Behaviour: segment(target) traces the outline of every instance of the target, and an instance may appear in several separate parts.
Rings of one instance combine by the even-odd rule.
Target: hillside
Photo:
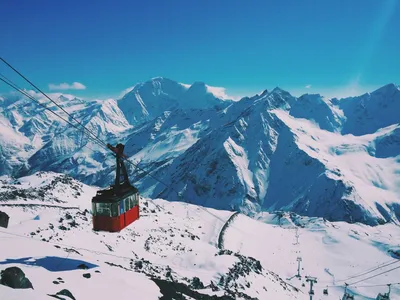
[[[326,286],[330,286],[328,299],[336,299],[343,294],[344,279],[350,284],[363,281],[350,287],[351,292],[357,295],[357,299],[369,299],[386,290],[386,283],[395,282],[400,274],[397,239],[399,228],[392,223],[375,227],[341,222],[332,223],[318,218],[299,217],[294,214],[260,214],[254,217],[259,221],[239,214],[225,227],[233,212],[209,209],[194,205],[142,198],[140,202],[140,219],[119,233],[93,232],[91,223],[90,200],[97,190],[62,174],[40,172],[28,177],[17,179],[1,176],[0,209],[10,215],[9,228],[0,228],[0,237],[4,244],[0,253],[0,270],[15,266],[20,267],[35,289],[12,289],[0,284],[0,299],[52,299],[48,297],[66,288],[76,300],[92,298],[107,299],[114,297],[129,299],[134,295],[142,299],[168,299],[167,294],[176,294],[177,299],[305,299],[310,288],[304,276],[316,276],[319,282],[315,287],[315,294],[319,297]],[[297,256],[302,256],[301,280],[293,277],[297,272]],[[400,297],[400,287],[396,284],[392,288],[392,297]],[[367,278],[394,268],[398,268],[372,279]],[[224,227],[222,249],[217,248]],[[295,227],[300,234],[296,245]],[[361,276],[353,276],[369,271]],[[73,299],[63,295],[66,300]]]

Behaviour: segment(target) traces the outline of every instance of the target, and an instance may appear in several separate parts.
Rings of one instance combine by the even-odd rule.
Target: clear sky
[[[87,97],[116,97],[125,89],[139,82],[158,76],[166,77],[184,83],[202,81],[209,85],[226,88],[228,94],[234,96],[251,95],[278,86],[295,94],[308,93],[320,93],[329,96],[340,96],[365,92],[391,82],[400,84],[400,0],[238,0],[234,1],[218,0],[132,0],[128,1],[78,0],[59,1],[51,0],[2,0],[0,6],[0,55],[7,60],[45,91],[52,91],[63,82],[64,92]],[[10,76],[25,87],[4,65],[0,63],[0,73]],[[10,90],[0,83],[0,92]]]

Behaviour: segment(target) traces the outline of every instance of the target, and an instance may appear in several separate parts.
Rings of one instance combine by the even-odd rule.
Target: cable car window
[[[132,197],[133,207],[138,205],[137,200],[137,194],[136,194],[132,195]]]
[[[97,215],[96,208],[96,204],[94,203],[92,203],[92,213],[94,216]]]
[[[128,197],[124,199],[124,203],[126,210],[127,211],[131,209],[130,204],[130,200],[129,202],[130,197]]]
[[[126,208],[124,200],[121,200],[120,203],[120,215],[121,215],[126,212]]]
[[[109,204],[105,203],[96,203],[96,211],[97,215],[107,216],[111,216],[111,212]]]
[[[132,195],[129,200],[131,203],[131,207],[135,207],[135,195]]]
[[[118,202],[116,203],[112,203],[111,206],[111,216],[114,217],[119,216],[119,204]]]

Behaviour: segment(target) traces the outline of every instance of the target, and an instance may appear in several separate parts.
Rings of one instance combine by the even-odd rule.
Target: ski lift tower
[[[313,297],[315,293],[314,294],[313,285],[315,283],[317,283],[317,279],[314,277],[306,276],[306,282],[310,282],[310,289],[309,293],[310,297],[310,300],[312,300]]]
[[[298,271],[296,277],[298,277],[300,279],[301,278],[300,269],[300,264],[302,260],[302,258],[301,257],[297,257],[298,265]]]

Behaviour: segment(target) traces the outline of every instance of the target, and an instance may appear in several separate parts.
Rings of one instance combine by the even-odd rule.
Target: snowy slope
[[[259,222],[241,214],[235,219],[225,233],[224,245],[233,251],[238,251],[242,254],[258,258],[263,265],[267,265],[294,286],[307,293],[309,289],[305,276],[317,277],[317,283],[314,287],[315,299],[339,299],[343,295],[345,282],[350,284],[349,289],[350,293],[355,295],[355,299],[375,299],[378,293],[387,293],[387,283],[397,283],[400,275],[400,257],[392,253],[400,249],[398,245],[399,226],[390,224],[373,227],[360,224],[350,224],[343,222],[332,223],[316,218],[300,217],[288,214],[281,216],[265,214],[259,216]],[[391,299],[400,299],[400,286],[395,284],[392,288]],[[297,257],[302,257],[300,274],[302,279],[296,277],[298,264]],[[323,290],[328,287],[329,296],[323,295]],[[309,296],[303,295],[302,300]],[[295,238],[298,233],[299,239]]]
[[[259,222],[240,214],[226,227],[223,235],[224,249],[217,249],[220,231],[233,212],[209,209],[177,202],[160,200],[141,199],[141,218],[119,233],[92,232],[90,201],[96,190],[62,174],[50,173],[38,173],[18,180],[1,176],[0,209],[10,215],[9,229],[0,228],[0,238],[6,246],[0,252],[0,271],[12,266],[21,268],[33,285],[34,290],[16,290],[0,285],[0,299],[52,299],[46,295],[58,293],[61,289],[68,289],[76,299],[108,299],[112,297],[131,300],[133,295],[139,299],[159,299],[165,291],[157,284],[167,284],[170,291],[178,287],[184,295],[183,299],[206,299],[205,295],[224,296],[228,299],[306,299],[309,285],[300,285],[305,281],[292,278],[297,270],[296,256],[303,256],[301,275],[317,276],[319,281],[315,289],[318,298],[326,285],[338,285],[329,289],[330,296],[325,299],[337,299],[342,292],[342,280],[388,261],[393,264],[366,275],[374,275],[398,266],[400,262],[393,252],[399,250],[396,238],[400,232],[397,226],[389,224],[372,228],[365,225],[327,222],[316,218],[311,219],[287,214],[273,215],[264,213],[257,215]],[[386,290],[385,286],[361,288],[357,286],[384,284],[396,281],[400,273],[397,269],[351,287],[351,291],[357,293],[359,299],[366,299]],[[392,299],[400,296],[399,286],[392,286]],[[294,227],[298,228],[300,234],[299,245],[295,245]],[[185,288],[198,295],[188,298]],[[368,276],[364,275],[348,281],[353,283]],[[83,263],[88,269],[78,268]],[[87,279],[83,274],[91,274]]]
[[[293,143],[298,147],[295,154],[288,156],[286,149],[291,145],[278,144],[283,147],[284,154],[281,154],[279,148],[273,156],[279,155],[287,158],[286,164],[276,165],[271,165],[271,174],[275,170],[282,173],[271,182],[266,202],[279,201],[274,208],[296,211],[309,216],[322,216],[330,220],[356,221],[371,224],[381,220],[398,222],[399,212],[393,205],[398,204],[400,179],[398,175],[400,167],[397,157],[380,158],[374,157],[374,148],[371,146],[375,139],[379,139],[381,135],[395,129],[389,128],[375,134],[356,138],[351,135],[346,136],[321,130],[308,121],[291,118],[287,113],[280,111],[273,112],[290,128],[290,135],[294,137]],[[293,176],[288,177],[289,172],[301,173],[303,177]],[[279,160],[273,158],[274,163]]]
[[[93,232],[90,213],[90,199],[95,193],[95,189],[84,185],[64,175],[51,173],[38,173],[31,176],[15,180],[5,177],[1,178],[2,182],[0,208],[11,216],[9,228],[0,230],[1,239],[8,244],[0,253],[0,270],[12,266],[20,266],[31,281],[35,289],[28,295],[34,295],[39,299],[47,299],[45,295],[55,293],[63,288],[68,288],[77,299],[86,299],[95,296],[99,299],[106,299],[112,295],[127,299],[133,294],[142,299],[157,299],[161,295],[160,290],[154,282],[158,278],[171,283],[171,279],[203,295],[230,295],[227,299],[250,299],[244,297],[250,293],[258,298],[266,298],[270,289],[279,291],[282,299],[298,299],[298,293],[266,267],[261,265],[253,258],[222,251],[217,248],[218,237],[221,229],[232,213],[227,211],[219,211],[160,200],[154,202],[141,198],[141,218],[120,233]],[[26,295],[27,291],[16,291],[0,285],[0,296],[10,295],[16,298]],[[76,267],[83,262],[88,266],[89,270],[81,270]],[[91,277],[87,279],[81,276],[85,273],[90,273]]]

